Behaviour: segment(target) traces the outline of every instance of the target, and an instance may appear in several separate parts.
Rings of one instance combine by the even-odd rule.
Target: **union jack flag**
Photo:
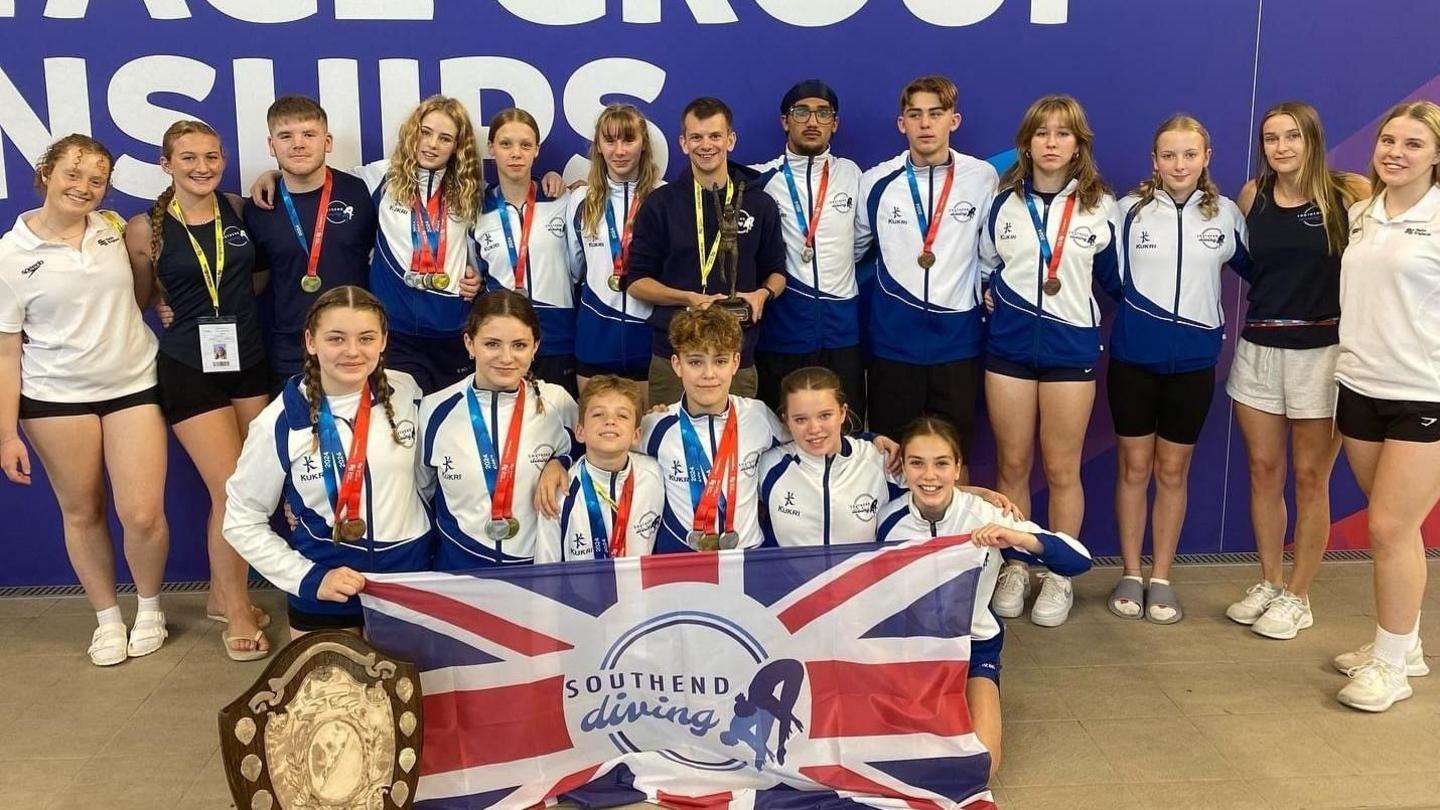
[[[990,756],[974,733],[966,700],[971,617],[986,552],[955,536],[889,545],[864,544],[650,556],[449,574],[431,572],[370,576],[362,597],[370,640],[387,653],[417,662],[422,672],[424,741],[416,808],[537,808],[565,799],[593,808],[643,801],[676,808],[994,808],[987,784]]]

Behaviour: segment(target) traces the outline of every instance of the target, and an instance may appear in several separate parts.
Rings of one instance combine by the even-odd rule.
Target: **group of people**
[[[1051,95],[1032,103],[1015,134],[1016,162],[1004,172],[949,147],[961,121],[954,83],[932,75],[908,83],[898,100],[905,151],[865,172],[830,149],[841,116],[838,94],[818,79],[796,83],[779,104],[785,153],[753,168],[730,161],[736,138],[729,107],[710,97],[686,105],[678,143],[689,161],[674,183],[661,182],[645,117],[632,105],[610,104],[596,120],[588,179],[567,191],[556,175],[534,178],[541,135],[532,115],[511,107],[491,119],[486,142],[498,178],[487,185],[469,112],[454,98],[427,98],[403,122],[392,157],[347,173],[326,166],[333,139],[315,101],[287,95],[268,110],[269,144],[279,166],[241,198],[218,191],[226,154],[217,132],[199,121],[178,121],[164,134],[160,164],[173,182],[146,212],[126,222],[102,208],[114,160],[103,144],[79,134],[55,141],[35,169],[43,202],[0,240],[0,466],[12,482],[29,484],[31,447],[43,462],[62,510],[66,550],[98,618],[88,655],[102,667],[159,650],[168,633],[158,597],[169,543],[163,503],[168,423],[209,490],[210,606],[232,659],[267,656],[269,617],[249,599],[249,566],[287,592],[291,633],[358,626],[365,573],[485,567],[762,546],[897,541],[959,533],[990,549],[974,618],[970,694],[977,730],[999,760],[1002,619],[1022,616],[1036,566],[1046,567],[1030,618],[1043,627],[1063,624],[1074,604],[1069,577],[1088,570],[1080,464],[1101,350],[1097,287],[1117,301],[1106,386],[1120,453],[1116,505],[1124,569],[1107,603],[1116,616],[1173,625],[1185,614],[1169,578],[1185,514],[1189,463],[1210,407],[1223,334],[1220,273],[1227,265],[1250,282],[1249,307],[1227,384],[1247,446],[1261,577],[1226,613],[1265,637],[1287,639],[1314,622],[1307,594],[1326,547],[1329,474],[1341,443],[1369,501],[1378,619],[1374,641],[1335,659],[1349,677],[1339,701],[1376,712],[1411,694],[1408,678],[1427,673],[1417,630],[1426,572],[1420,526],[1440,492],[1440,333],[1422,313],[1440,289],[1440,107],[1426,101],[1399,105],[1381,121],[1368,180],[1328,169],[1319,116],[1305,103],[1280,103],[1260,118],[1260,170],[1232,203],[1210,180],[1211,138],[1199,120],[1176,114],[1155,131],[1151,177],[1117,203],[1097,170],[1093,131],[1075,98]],[[995,490],[971,486],[966,463],[982,381],[1000,468]],[[107,517],[107,479],[140,602],[133,625],[122,621]],[[1296,480],[1295,565],[1284,577],[1285,477],[1292,463]],[[1037,440],[1050,503],[1046,528],[1032,521],[1029,484]],[[722,277],[720,220],[724,206],[738,208],[734,278]],[[1150,577],[1140,567],[1147,522],[1154,541]],[[141,313],[154,307],[165,325],[157,340]]]

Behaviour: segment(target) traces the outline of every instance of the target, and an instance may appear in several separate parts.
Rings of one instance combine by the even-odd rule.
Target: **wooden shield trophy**
[[[422,734],[421,693],[418,670],[413,664],[388,657],[354,634],[336,630],[305,635],[280,651],[254,685],[219,712],[222,757],[233,799],[240,810],[398,810],[412,806],[418,774]]]
[[[719,215],[719,243],[716,269],[720,272],[722,282],[728,286],[728,297],[716,301],[712,305],[730,313],[738,320],[742,327],[750,326],[754,320],[754,313],[749,303],[737,296],[739,213],[745,187],[744,180],[735,182],[735,193],[728,203],[720,187],[712,189]]]

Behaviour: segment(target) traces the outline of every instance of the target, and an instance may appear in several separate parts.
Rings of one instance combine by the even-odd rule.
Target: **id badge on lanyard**
[[[201,317],[198,322],[198,329],[202,370],[206,373],[219,373],[240,371],[240,348],[238,338],[237,320],[232,316]]]

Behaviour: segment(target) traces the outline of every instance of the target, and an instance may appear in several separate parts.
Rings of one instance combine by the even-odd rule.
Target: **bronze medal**
[[[1053,296],[1057,295],[1061,289],[1061,283],[1058,277],[1051,277],[1046,280],[1042,287],[1043,291],[1046,295]]]
[[[917,260],[919,266],[923,269],[929,270],[935,264],[936,258],[935,254],[928,250],[923,250],[920,254]]]
[[[318,292],[322,285],[321,279],[317,276],[309,275],[301,277],[300,286],[304,292],[312,294]]]
[[[354,541],[363,538],[366,532],[366,522],[360,518],[352,518],[341,521],[336,528],[337,533],[340,539],[347,541]]]

